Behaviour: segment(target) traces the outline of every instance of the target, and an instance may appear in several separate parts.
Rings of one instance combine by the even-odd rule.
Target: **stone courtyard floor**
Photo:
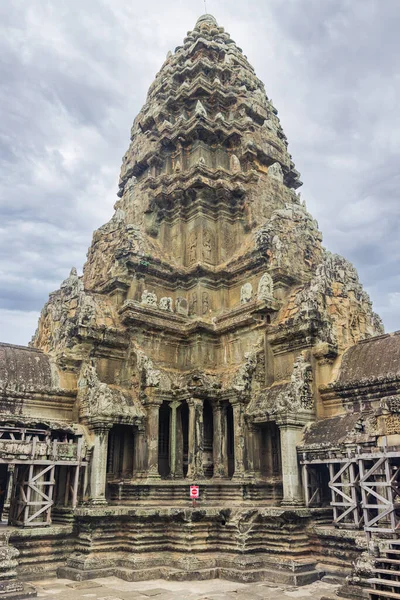
[[[81,582],[76,582],[66,579],[55,579],[32,582],[38,593],[38,598],[50,600],[135,600],[281,600],[320,600],[324,597],[334,597],[337,586],[320,581],[309,585],[296,588],[277,584],[262,583],[243,584],[219,579],[203,581],[175,582],[160,580],[129,583],[114,577],[110,577]]]

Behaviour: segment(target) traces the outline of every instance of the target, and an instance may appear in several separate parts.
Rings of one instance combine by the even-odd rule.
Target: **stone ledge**
[[[116,559],[115,564],[109,567],[93,568],[93,564],[85,564],[85,558],[83,558],[82,565],[78,568],[79,560],[71,559],[71,566],[62,567],[58,569],[58,577],[82,581],[102,577],[115,576],[127,581],[144,581],[154,579],[162,579],[174,581],[187,581],[212,579],[217,578],[246,583],[262,581],[299,586],[306,585],[318,580],[325,574],[317,568],[313,561],[286,561],[281,559],[261,561],[256,557],[250,557],[246,560],[241,557],[229,556],[214,558],[206,556],[192,558],[192,565],[189,557],[184,569],[173,566],[162,564],[141,568],[129,568],[126,563],[130,560]],[[168,560],[168,554],[164,557]]]
[[[184,513],[188,515],[204,514],[206,516],[214,516],[225,510],[232,510],[222,503],[220,506],[206,507],[199,506],[195,508],[182,506],[183,507],[172,506],[150,507],[111,506],[110,505],[93,507],[89,506],[76,508],[75,515],[78,517],[90,517],[95,518],[107,516],[108,517],[124,517],[135,516],[139,517],[155,515],[162,517],[172,516],[179,513]],[[256,509],[260,516],[275,518],[285,516],[289,517],[308,518],[312,516],[309,508],[301,507],[263,507]],[[255,506],[242,506],[233,507],[232,512],[244,514],[255,510]]]
[[[7,592],[0,592],[0,596],[2,600],[25,600],[28,598],[32,598],[37,597],[37,591],[32,585],[28,584],[23,584],[21,589],[19,590]]]
[[[7,531],[9,531],[9,536],[11,541],[16,538],[37,538],[63,536],[69,535],[73,534],[73,525],[52,525],[48,527],[37,527],[27,528],[11,527],[7,527]]]

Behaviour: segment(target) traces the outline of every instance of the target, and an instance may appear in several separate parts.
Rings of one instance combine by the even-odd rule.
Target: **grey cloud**
[[[180,44],[187,30],[192,28],[203,7],[181,0],[170,3],[152,0],[144,4],[122,0],[71,0],[63,4],[55,0],[5,0],[0,7],[0,339],[26,344],[32,335],[37,312],[47,299],[47,294],[60,284],[73,264],[81,270],[92,231],[110,218],[115,200],[120,162],[127,147],[132,121],[144,102],[148,87],[168,52]],[[397,105],[400,94],[398,29],[400,16],[397,0],[286,0],[254,1],[250,4],[219,0],[208,7],[244,50],[279,111],[293,157],[305,183],[302,196],[323,230],[325,246],[353,261],[388,330],[399,328],[400,289],[398,232],[400,227],[398,150],[400,143],[400,125]]]

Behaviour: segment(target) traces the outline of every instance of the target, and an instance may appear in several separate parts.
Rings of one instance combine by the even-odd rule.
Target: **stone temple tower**
[[[256,578],[265,577],[274,555],[281,566],[312,551],[306,529],[324,508],[302,508],[311,489],[301,478],[298,452],[305,459],[308,447],[304,432],[311,427],[314,449],[329,439],[332,418],[362,409],[332,387],[347,350],[384,331],[350,262],[323,249],[319,228],[295,190],[301,186],[276,110],[242,51],[211,15],[203,15],[173,54],[169,53],[148,92],[147,101],[133,123],[130,146],[124,156],[114,217],[94,233],[82,278],[74,269],[43,309],[30,352],[47,361],[48,397],[64,400],[26,400],[19,414],[36,415],[53,430],[70,423],[84,440],[85,455],[84,476],[77,476],[72,510],[78,531],[78,553],[68,560],[64,574],[78,577],[111,572],[132,579],[139,570],[152,568],[151,576],[201,569],[210,576],[242,577],[249,569]],[[294,582],[318,577],[314,564],[287,567]],[[202,515],[188,509],[188,484],[200,483]],[[125,536],[123,544],[138,550],[121,558],[121,546],[114,548],[113,535]],[[311,496],[328,481],[319,471]],[[185,553],[197,550],[202,550],[189,569]]]
[[[108,498],[113,499],[121,478],[127,479],[124,494],[138,493],[144,480],[188,483],[202,480],[237,483],[236,495],[245,479],[251,480],[261,499],[292,504],[303,501],[296,466],[296,447],[304,425],[316,417],[315,385],[329,361],[350,344],[380,331],[380,325],[350,263],[323,250],[320,232],[295,190],[301,185],[277,113],[241,49],[210,15],[203,15],[174,54],[170,53],[148,92],[146,103],[133,123],[129,148],[123,159],[117,202],[112,220],[95,232],[82,279],[74,271],[50,299],[42,314],[33,345],[51,354],[67,380],[76,382],[78,418],[100,438],[94,453],[103,466],[94,470],[89,494],[93,502],[104,502],[108,477]],[[325,365],[315,372],[319,359]]]

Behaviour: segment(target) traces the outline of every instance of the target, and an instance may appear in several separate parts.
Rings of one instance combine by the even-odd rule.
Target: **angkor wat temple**
[[[1,547],[0,596],[17,598],[29,593],[24,581],[58,575],[78,580],[111,575],[130,581],[159,578],[181,580],[219,577],[241,581],[268,580],[301,585],[325,576],[341,582],[342,596],[364,598],[375,585],[377,598],[400,598],[398,555],[400,444],[400,333],[386,334],[350,262],[323,249],[319,228],[296,192],[301,184],[276,110],[240,48],[210,14],[202,16],[174,52],[169,54],[148,92],[147,101],[132,125],[130,146],[123,159],[118,196],[112,219],[94,233],[82,277],[74,270],[50,297],[41,314],[38,327],[29,348],[0,343],[0,479],[5,490]],[[200,485],[200,498],[194,506],[189,497],[189,484]]]

